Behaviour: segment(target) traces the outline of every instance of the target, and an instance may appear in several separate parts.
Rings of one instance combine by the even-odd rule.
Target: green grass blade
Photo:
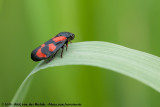
[[[139,51],[122,46],[111,43],[103,42],[94,41],[90,42],[85,42],[73,43],[69,45],[69,48],[67,52],[64,51],[63,58],[60,58],[60,52],[57,54],[55,58],[51,62],[47,63],[45,63],[45,61],[40,62],[35,68],[27,77],[23,82],[12,101],[12,102],[21,101],[23,96],[26,94],[22,95],[23,90],[27,88],[26,82],[30,76],[42,69],[44,69],[50,67],[68,65],[86,65],[95,66],[103,68],[112,70],[119,73],[126,75],[140,81],[141,82],[149,86],[159,92],[160,92],[160,57],[155,56],[144,52]]]

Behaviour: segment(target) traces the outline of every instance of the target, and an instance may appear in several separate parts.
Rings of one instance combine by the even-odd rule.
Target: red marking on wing
[[[52,43],[48,45],[49,49],[49,51],[53,52],[56,48],[56,46]]]
[[[52,40],[56,42],[63,41],[67,39],[65,36],[58,36],[60,37],[56,37],[52,39]]]
[[[46,45],[44,44],[42,44],[41,47],[42,48]]]
[[[42,58],[46,58],[47,57],[43,52],[42,54],[41,48],[39,48],[36,54],[38,57]]]
[[[46,44],[42,44],[40,48],[38,50],[36,54],[38,57],[42,58],[46,58],[47,57],[44,53],[43,54],[41,50],[45,45]]]

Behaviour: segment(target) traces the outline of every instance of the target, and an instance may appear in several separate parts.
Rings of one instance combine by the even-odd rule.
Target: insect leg
[[[67,40],[66,47],[66,52],[68,47],[68,42]]]
[[[63,57],[63,56],[64,44],[62,47],[61,58]]]

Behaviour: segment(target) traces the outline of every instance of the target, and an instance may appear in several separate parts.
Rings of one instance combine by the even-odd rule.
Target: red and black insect
[[[73,40],[75,36],[73,33],[67,32],[62,32],[58,34],[54,37],[43,44],[34,50],[32,51],[31,55],[31,59],[34,61],[38,61],[50,58],[51,57],[52,57],[51,59],[55,56],[58,50],[60,50],[61,47],[62,49],[61,56],[62,58],[63,53],[64,45],[66,45],[66,52],[68,47],[68,42],[72,42],[70,41]]]

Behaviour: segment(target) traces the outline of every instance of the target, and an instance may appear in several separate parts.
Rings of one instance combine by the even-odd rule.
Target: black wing
[[[42,53],[43,53],[48,57],[44,58],[44,59],[48,58],[53,55],[61,48],[62,48],[67,41],[68,40],[64,40],[64,41],[55,42],[53,41],[46,44],[42,49]]]

